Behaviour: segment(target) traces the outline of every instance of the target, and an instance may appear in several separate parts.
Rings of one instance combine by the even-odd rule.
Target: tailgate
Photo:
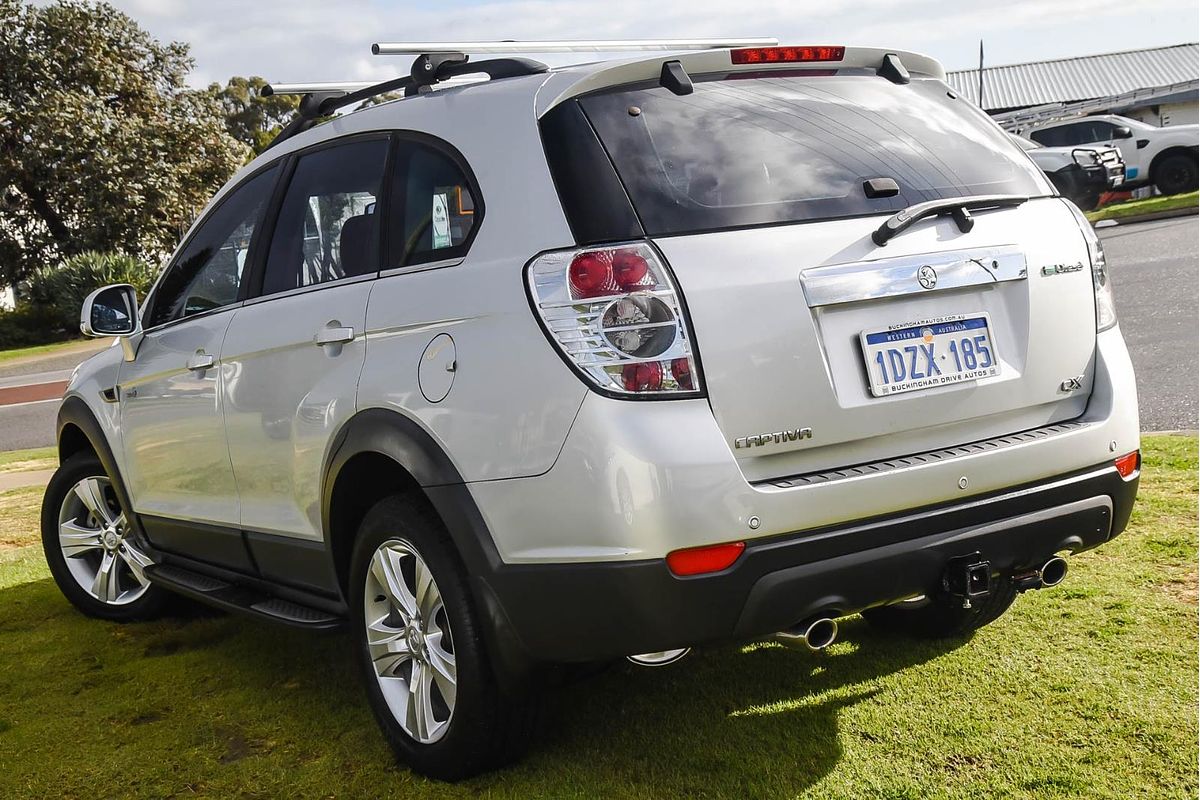
[[[660,238],[657,243],[674,270],[689,309],[714,416],[750,481],[843,467],[980,440],[1080,416],[1090,392],[1095,333],[1093,289],[1086,246],[1070,210],[1059,198],[1042,198],[1015,208],[978,213],[973,231],[963,235],[949,218],[921,222],[880,249],[869,238],[880,217]],[[881,367],[867,358],[863,334],[951,319],[974,319],[985,318],[997,365],[993,376],[879,396],[872,392],[868,369]],[[924,267],[934,270],[936,283],[929,289],[917,277]],[[924,362],[907,363],[920,374],[930,371]]]

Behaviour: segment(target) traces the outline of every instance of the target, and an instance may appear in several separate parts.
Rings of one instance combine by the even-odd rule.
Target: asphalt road
[[[1187,217],[1099,229],[1114,285],[1119,322],[1131,354],[1137,378],[1142,430],[1197,430],[1198,380],[1198,279],[1200,223],[1195,215]]]
[[[1197,338],[1198,324],[1198,217],[1189,217],[1100,229],[1114,282],[1121,326],[1137,371],[1142,430],[1197,430],[1198,374]],[[0,406],[0,451],[53,445],[56,401]],[[73,353],[56,357],[27,370],[42,373],[63,372],[63,376],[88,354]],[[21,368],[0,368],[0,384],[11,384]]]

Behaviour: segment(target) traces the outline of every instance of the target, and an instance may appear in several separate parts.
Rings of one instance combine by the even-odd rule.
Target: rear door
[[[966,443],[1076,417],[1086,405],[1094,344],[1093,296],[1085,244],[1070,209],[1052,194],[1044,177],[996,125],[937,81],[924,78],[900,85],[866,71],[846,70],[833,73],[735,74],[695,78],[695,92],[679,97],[658,86],[600,92],[579,101],[610,155],[645,230],[669,261],[687,302],[714,415],[749,479],[758,480],[836,468]],[[965,233],[948,216],[923,220],[879,247],[870,235],[891,214],[923,201],[997,193],[1032,198],[1018,207],[976,211],[972,230]]]
[[[226,336],[223,357],[230,376],[225,386],[225,414],[230,456],[241,499],[241,521],[263,574],[287,577],[290,570],[275,563],[274,556],[284,552],[252,534],[260,531],[313,541],[322,540],[320,505],[322,467],[332,435],[355,411],[357,385],[365,355],[364,327],[368,296],[379,267],[379,213],[390,140],[384,135],[338,141],[296,156],[265,256],[260,290],[236,314]]]

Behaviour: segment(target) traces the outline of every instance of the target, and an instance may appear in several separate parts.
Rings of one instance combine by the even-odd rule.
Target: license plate
[[[861,341],[872,394],[877,397],[992,377],[999,374],[999,360],[991,338],[988,314],[980,313],[891,326],[887,329],[861,332]]]

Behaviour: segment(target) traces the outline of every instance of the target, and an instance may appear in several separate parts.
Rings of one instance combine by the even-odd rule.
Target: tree
[[[127,16],[106,3],[58,0],[47,5],[28,5],[22,0],[0,0],[0,284],[19,282],[37,268],[89,250],[114,251],[155,263],[170,251],[195,214],[245,159],[246,149],[226,132],[220,105],[209,92],[189,89],[184,82],[193,65],[186,44],[159,44]]]
[[[226,128],[231,136],[250,147],[255,155],[261,154],[280,131],[292,118],[299,104],[299,97],[287,95],[262,96],[261,89],[268,84],[265,79],[255,76],[250,78],[238,77],[230,78],[224,87],[217,83],[211,84],[208,90],[223,107]]]

